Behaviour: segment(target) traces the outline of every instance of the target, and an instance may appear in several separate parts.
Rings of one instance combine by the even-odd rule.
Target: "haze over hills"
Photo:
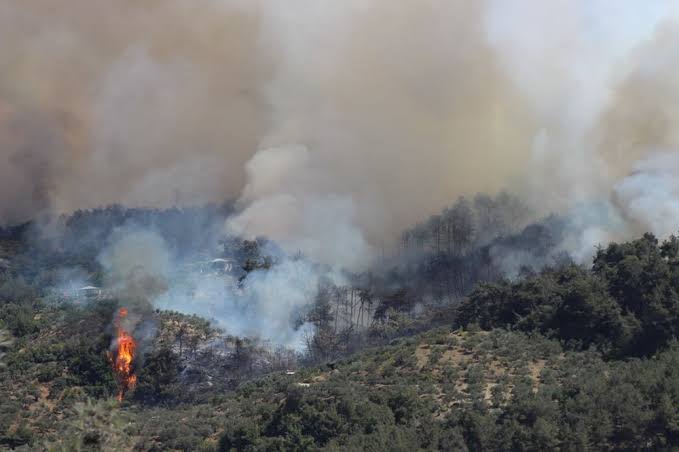
[[[664,237],[675,231],[676,209],[666,207],[674,195],[676,91],[674,72],[677,12],[672,2],[655,0],[640,9],[632,2],[559,2],[555,5],[528,0],[512,6],[499,1],[396,4],[386,1],[349,1],[337,6],[308,1],[291,6],[272,1],[219,0],[198,6],[179,1],[108,5],[105,1],[4,2],[0,40],[13,43],[1,52],[0,115],[2,122],[0,220],[17,223],[50,212],[61,213],[119,203],[133,207],[185,206],[239,198],[238,215],[228,221],[227,229],[251,236],[266,235],[293,253],[297,250],[331,265],[361,266],[399,239],[402,229],[443,208],[460,195],[507,190],[517,194],[540,216],[555,212],[564,214],[589,203],[610,203],[601,228],[584,233],[587,248],[623,234],[627,239],[649,230]],[[663,202],[646,202],[648,196],[664,196]],[[578,222],[588,222],[591,215],[580,215]]]

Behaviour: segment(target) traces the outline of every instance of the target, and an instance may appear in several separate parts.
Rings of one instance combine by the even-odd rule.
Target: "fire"
[[[117,398],[121,402],[126,393],[135,387],[137,379],[133,372],[132,364],[134,359],[136,347],[136,343],[132,335],[123,328],[122,321],[128,314],[127,308],[120,308],[116,321],[116,330],[117,334],[114,353],[109,356],[119,387]]]

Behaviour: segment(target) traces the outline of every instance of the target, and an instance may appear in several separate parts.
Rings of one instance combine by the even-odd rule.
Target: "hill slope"
[[[415,337],[402,339],[320,367],[291,372],[277,372],[240,385],[236,391],[228,391],[223,387],[207,388],[191,401],[176,403],[169,399],[156,404],[134,399],[119,404],[110,398],[95,399],[89,389],[78,386],[72,366],[51,374],[45,372],[45,356],[37,357],[36,350],[45,346],[25,344],[22,355],[31,354],[33,362],[25,364],[27,378],[18,378],[16,372],[1,371],[3,394],[10,402],[3,407],[4,446],[34,448],[42,446],[54,450],[272,450],[301,450],[314,449],[343,450],[560,449],[658,448],[677,443],[679,427],[679,348],[673,347],[648,360],[606,361],[595,351],[564,351],[557,341],[499,329],[488,332],[438,329]]]

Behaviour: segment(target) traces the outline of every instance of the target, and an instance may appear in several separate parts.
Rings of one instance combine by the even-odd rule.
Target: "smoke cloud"
[[[270,268],[252,271],[240,282],[235,278],[197,267],[195,259],[186,261],[171,253],[168,245],[158,233],[152,229],[129,224],[114,231],[99,258],[105,274],[104,289],[107,294],[114,295],[129,312],[124,321],[129,332],[144,327],[140,337],[149,338],[154,327],[149,321],[151,308],[166,309],[203,316],[230,334],[263,338],[296,349],[303,348],[305,338],[314,331],[310,324],[297,325],[299,319],[303,319],[304,309],[312,302],[322,278],[330,278],[337,283],[344,281],[339,273],[329,272],[311,264],[308,260],[278,257],[278,262]]]
[[[233,281],[220,277],[189,272],[177,273],[168,291],[152,300],[155,307],[199,315],[212,321],[214,325],[233,335],[263,338],[277,344],[300,350],[305,346],[305,339],[313,333],[313,327],[306,323],[296,325],[304,310],[313,300],[318,288],[318,284],[321,274],[304,260],[286,260],[268,270],[258,270],[250,273],[240,286]]]
[[[109,246],[102,251],[99,260],[105,273],[105,283],[108,288],[114,291],[126,300],[148,302],[154,297],[167,290],[173,265],[172,258],[162,237],[150,230],[129,225],[119,228],[112,233]]]
[[[637,234],[648,231],[662,237],[679,233],[679,152],[655,154],[637,163],[632,174],[619,182],[615,187],[613,200],[615,204]]]
[[[272,148],[258,152],[246,166],[249,182],[246,186],[241,201],[245,207],[242,212],[227,221],[228,231],[233,234],[252,238],[261,235],[275,238],[286,246],[290,252],[303,251],[315,261],[328,262],[347,268],[358,268],[369,260],[372,251],[361,230],[356,225],[356,207],[350,194],[338,195],[329,186],[327,192],[322,189],[331,177],[322,166],[315,166],[314,157],[306,147]]]
[[[259,106],[258,89],[268,72],[264,50],[258,48],[258,11],[237,2],[208,1],[199,6],[183,1],[120,2],[31,0],[20,3],[2,0],[0,8],[0,58],[0,219],[7,222],[22,221],[45,209],[61,212],[119,202],[134,206],[162,206],[206,202],[237,193],[243,183],[242,166],[256,148],[262,131],[264,110]]]
[[[677,12],[671,1],[650,1],[645,9],[630,1],[450,1],[391,2],[386,0],[333,2],[304,0],[292,3],[269,0],[150,1],[56,0],[0,0],[0,63],[0,222],[20,222],[43,212],[63,212],[117,202],[133,206],[185,205],[229,198],[239,199],[240,213],[226,223],[227,230],[253,236],[266,235],[319,261],[359,268],[405,227],[450,203],[457,195],[508,189],[520,193],[537,212],[576,211],[585,203],[604,202],[623,219],[645,216],[643,226],[662,233],[672,229],[674,209],[663,209],[650,216],[639,208],[656,193],[648,186],[656,149],[679,149],[677,103]],[[603,222],[600,233],[584,224],[585,235],[606,239],[608,226]],[[674,200],[673,188],[662,192]],[[663,164],[676,165],[669,157]]]

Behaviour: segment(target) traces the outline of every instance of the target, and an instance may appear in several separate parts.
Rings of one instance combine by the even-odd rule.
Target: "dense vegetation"
[[[182,213],[127,213],[116,208],[78,214],[77,220],[62,218],[72,242],[36,239],[32,225],[0,231],[0,447],[21,450],[589,450],[655,450],[679,446],[679,239],[672,237],[662,243],[649,234],[631,242],[610,244],[597,250],[591,266],[581,267],[557,255],[556,246],[561,223],[556,217],[524,227],[508,214],[519,209],[509,197],[458,202],[437,218],[406,232],[400,262],[385,260],[383,270],[348,276],[348,287],[323,281],[313,302],[299,316],[299,322],[310,322],[316,327],[302,355],[252,338],[234,337],[198,317],[147,308],[137,363],[138,385],[121,404],[113,399],[117,387],[108,360],[118,299],[74,303],[52,297],[49,290],[61,267],[77,262],[95,279],[102,270],[94,257],[107,240],[105,233],[77,247],[77,231],[94,225],[111,216],[118,228],[129,214],[160,226],[179,254],[215,248],[216,237],[191,246],[192,227],[160,221]],[[230,240],[222,240],[219,250],[242,263],[244,274],[278,265],[267,242]],[[507,253],[519,249],[533,257],[517,272],[503,270]],[[196,229],[223,215],[213,206],[197,220]],[[454,265],[467,270],[462,284],[458,278]],[[471,238],[463,245],[460,230]]]
[[[621,244],[613,243],[597,251],[591,271],[572,265],[556,269],[548,269],[514,283],[507,281],[481,284],[460,307],[460,325],[478,323],[483,329],[510,328],[528,332],[536,332],[559,339],[575,349],[584,349],[594,345],[614,356],[647,356],[665,348],[679,336],[679,239],[673,236],[661,244],[649,233],[639,240]]]

